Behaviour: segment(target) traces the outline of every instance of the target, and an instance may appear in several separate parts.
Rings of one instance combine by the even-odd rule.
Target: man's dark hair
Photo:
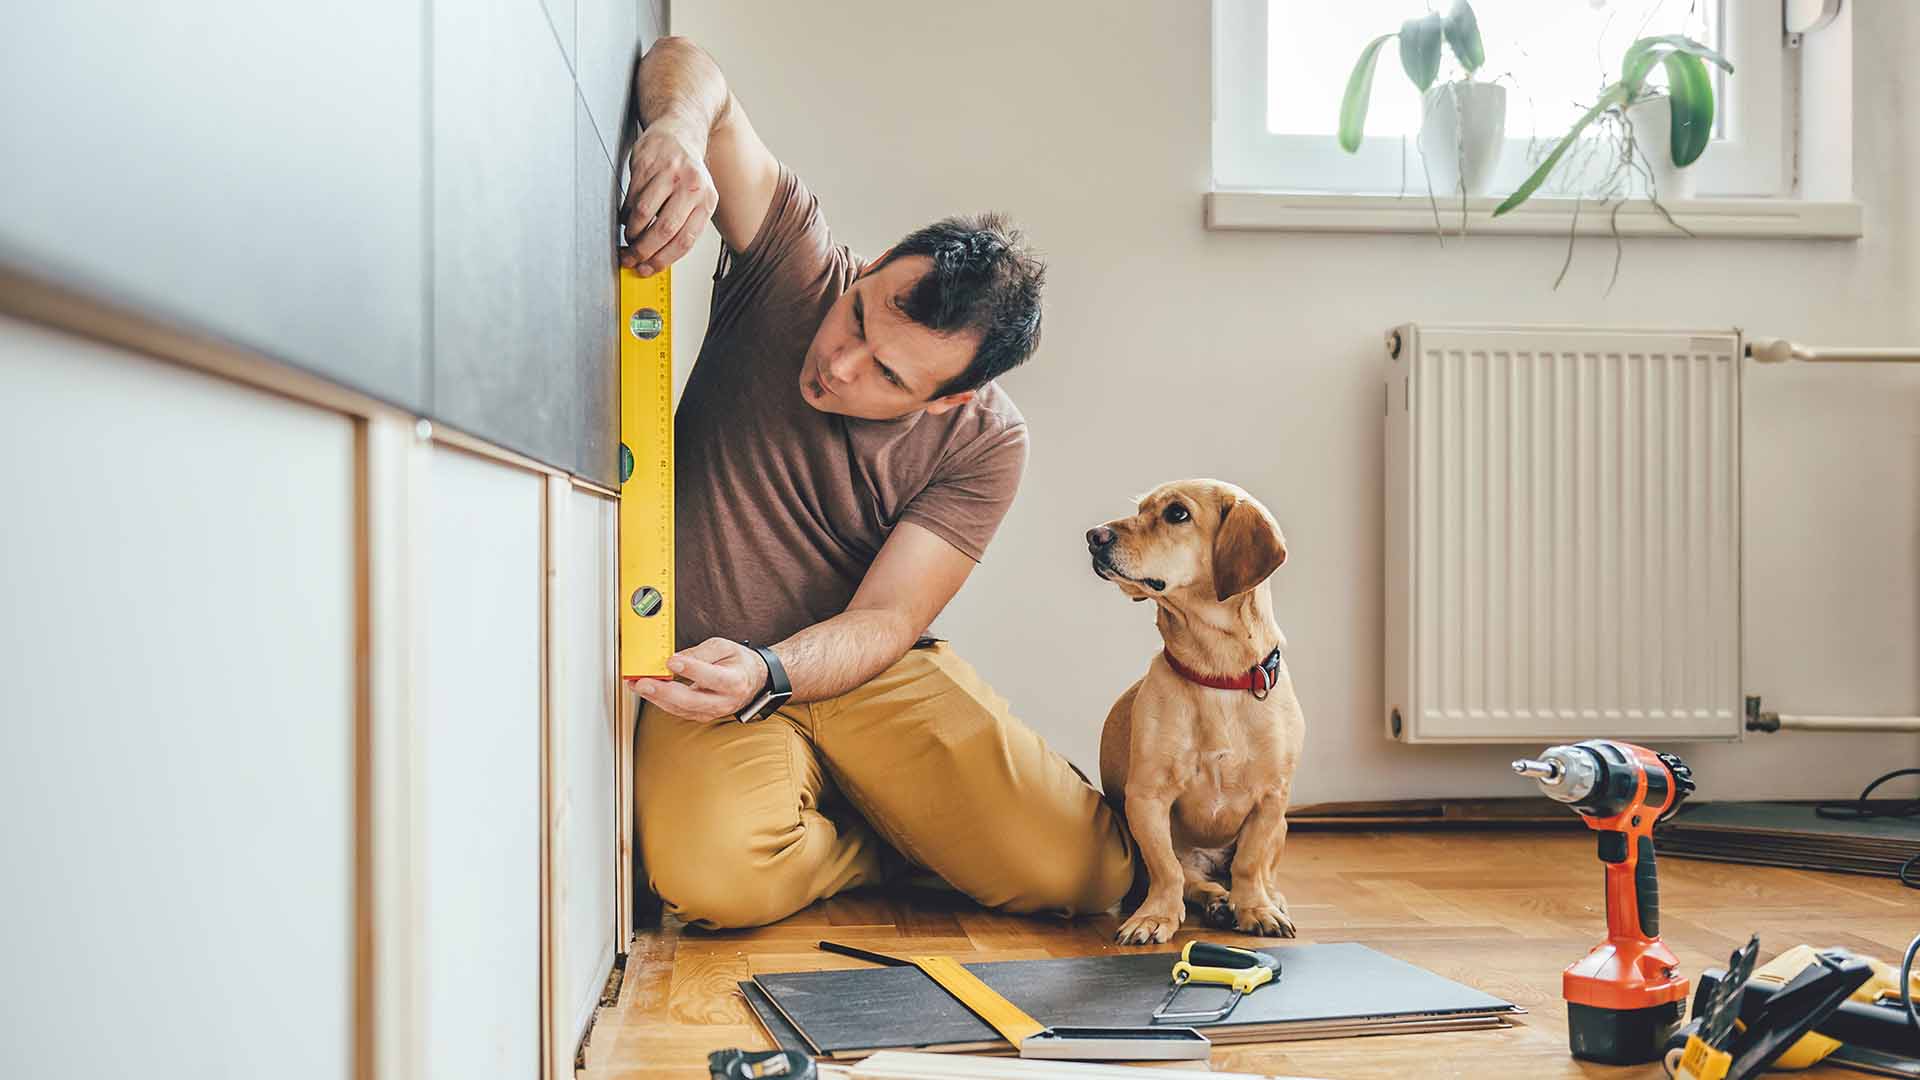
[[[1039,345],[1041,334],[1041,298],[1046,265],[1024,245],[1022,234],[1002,214],[987,213],[946,218],[908,235],[870,269],[877,270],[900,257],[927,256],[933,267],[893,302],[912,321],[940,333],[978,333],[982,339],[969,366],[930,395],[934,398],[976,389],[1029,359]]]

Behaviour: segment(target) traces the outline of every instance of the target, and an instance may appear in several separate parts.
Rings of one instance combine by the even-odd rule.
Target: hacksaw
[[[669,676],[666,662],[675,650],[673,401],[671,273],[666,269],[645,277],[623,267],[619,272],[619,382],[620,416],[618,538],[620,605],[619,632],[620,673],[624,677]]]

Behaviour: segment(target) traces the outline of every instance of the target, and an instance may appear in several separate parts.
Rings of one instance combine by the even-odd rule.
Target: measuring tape
[[[620,411],[618,542],[620,602],[620,672],[623,677],[669,676],[665,661],[675,652],[673,391],[670,270],[644,277],[624,268],[619,271]]]

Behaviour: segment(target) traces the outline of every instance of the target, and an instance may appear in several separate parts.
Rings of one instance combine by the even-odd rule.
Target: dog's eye
[[[1179,524],[1189,521],[1191,516],[1187,508],[1182,503],[1172,503],[1164,509],[1162,515],[1164,520],[1172,524]]]

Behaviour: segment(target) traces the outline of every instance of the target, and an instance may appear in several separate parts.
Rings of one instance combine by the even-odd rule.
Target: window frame
[[[1354,155],[1343,152],[1332,135],[1276,135],[1266,130],[1269,0],[1212,0],[1212,176],[1214,191],[1258,190],[1355,195],[1426,194],[1419,153],[1411,136],[1368,138]],[[1724,131],[1689,170],[1694,174],[1697,197],[1780,197],[1794,194],[1790,149],[1798,141],[1788,79],[1789,48],[1779,3],[1720,0],[1725,51],[1734,67],[1732,102],[1723,102]],[[1508,135],[1497,174],[1496,191],[1509,192],[1532,170],[1525,157],[1529,139]],[[1562,177],[1542,188],[1542,194],[1573,193]],[[1397,60],[1391,55],[1380,60],[1383,69],[1398,74]]]

